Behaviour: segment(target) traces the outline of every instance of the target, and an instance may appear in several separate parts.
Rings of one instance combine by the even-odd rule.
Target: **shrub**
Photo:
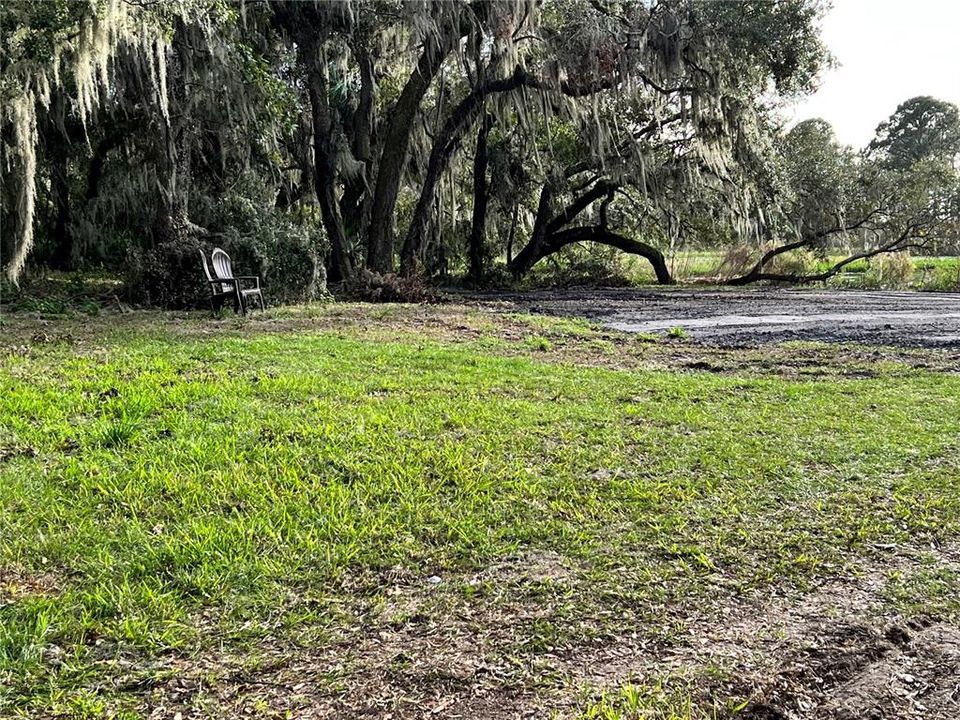
[[[740,244],[732,246],[727,250],[717,268],[716,273],[717,277],[737,277],[750,271],[761,257],[776,246],[768,243],[760,246],[745,244]],[[763,271],[769,273],[794,276],[802,276],[814,272],[817,266],[817,259],[815,254],[809,250],[801,249],[780,254],[776,256],[764,267]]]
[[[817,256],[809,250],[802,249],[792,251],[776,256],[766,267],[767,272],[786,275],[799,276],[810,274],[816,270],[817,264]]]
[[[209,296],[209,289],[200,264],[200,251],[210,252],[196,236],[185,236],[155,246],[149,249],[135,248],[129,252],[126,277],[127,293],[132,301],[147,305],[175,309],[199,307]]]
[[[579,245],[571,245],[539,261],[527,276],[524,284],[529,287],[561,287],[584,286],[621,287],[634,284],[625,267],[628,256],[616,248],[599,244],[587,243]]]
[[[896,289],[906,288],[912,285],[915,274],[915,264],[909,252],[884,253],[870,259],[869,266],[864,276],[864,287]]]
[[[301,228],[292,222],[274,219],[249,232],[243,232],[237,228],[229,228],[225,234],[222,246],[230,255],[234,269],[237,274],[259,275],[267,302],[274,304],[305,302],[317,299],[326,294],[326,272],[319,250],[323,245],[323,235],[315,230]]]
[[[516,281],[508,269],[505,263],[501,262],[488,262],[485,267],[483,276],[478,286],[485,289],[498,288],[508,288],[516,285]],[[462,282],[468,283],[472,283],[472,279],[465,277]]]
[[[128,292],[133,301],[172,309],[206,307],[210,291],[199,260],[201,250],[209,257],[214,246],[222,247],[230,256],[235,275],[259,275],[267,304],[311,301],[326,294],[326,276],[322,258],[325,240],[319,221],[305,213],[295,214],[264,207],[247,198],[234,196],[220,200],[212,211],[211,226],[220,230],[208,236],[192,234],[146,249],[134,249],[129,256],[127,280]]]
[[[727,249],[715,271],[716,277],[736,277],[744,274],[752,268],[762,254],[763,250],[755,246],[741,243],[731,246]]]

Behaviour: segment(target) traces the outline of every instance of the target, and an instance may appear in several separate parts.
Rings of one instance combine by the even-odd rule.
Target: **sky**
[[[824,71],[819,90],[813,95],[799,102],[792,110],[791,117],[796,121],[817,117],[827,120],[834,128],[840,142],[860,149],[872,139],[877,125],[890,116],[904,100],[920,95],[930,95],[960,105],[960,0],[833,0],[833,6],[822,22],[822,37],[839,65],[834,69]]]

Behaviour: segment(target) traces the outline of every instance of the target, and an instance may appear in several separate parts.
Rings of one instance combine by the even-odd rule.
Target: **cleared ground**
[[[278,310],[246,320],[191,314],[132,313],[79,318],[7,314],[0,335],[0,717],[180,718],[645,718],[952,719],[960,716],[960,382],[954,350],[792,343],[717,348],[665,333],[624,333],[566,318],[511,314],[499,305],[417,307],[336,305]]]
[[[643,333],[658,332],[677,327],[682,328],[697,340],[712,344],[750,345],[791,341],[851,342],[908,347],[960,347],[960,294],[880,291],[780,290],[766,288],[745,290],[673,290],[591,289],[477,296],[485,300],[505,302],[511,310],[594,320],[611,329]]]

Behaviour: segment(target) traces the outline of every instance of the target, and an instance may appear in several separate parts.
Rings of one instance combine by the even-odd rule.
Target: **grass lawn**
[[[756,717],[778,692],[784,708],[831,690],[822,672],[788,686],[781,660],[811,661],[803,644],[828,615],[830,646],[847,647],[850,627],[953,633],[960,606],[957,543],[960,520],[960,376],[911,367],[902,357],[863,360],[856,351],[805,346],[727,353],[722,373],[677,366],[670,358],[711,353],[681,339],[620,336],[577,322],[499,315],[479,310],[335,306],[272,312],[244,321],[144,313],[53,321],[25,315],[5,317],[0,344],[0,717],[361,717],[459,716],[505,717],[661,718]],[[795,357],[820,358],[809,373],[780,371]],[[871,636],[887,653],[899,652],[893,639]],[[811,597],[830,607],[811,611]]]

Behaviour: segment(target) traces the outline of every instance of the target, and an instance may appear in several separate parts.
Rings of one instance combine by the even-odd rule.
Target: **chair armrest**
[[[236,276],[236,280],[251,281],[251,280],[255,283],[255,287],[259,289],[260,285],[259,276]]]

